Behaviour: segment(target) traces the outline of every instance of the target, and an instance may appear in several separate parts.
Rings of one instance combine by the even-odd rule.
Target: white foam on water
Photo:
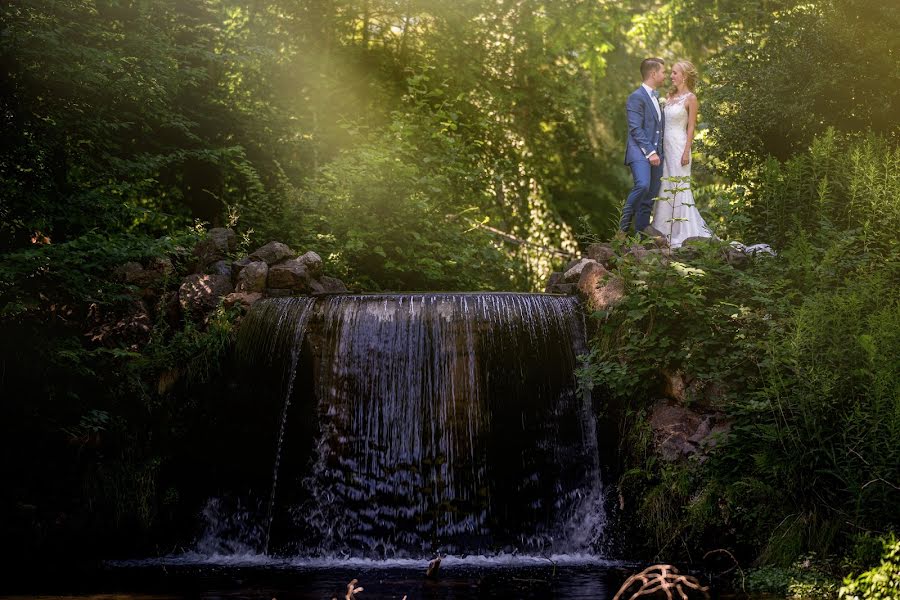
[[[358,557],[276,557],[252,553],[227,555],[219,554],[206,555],[195,552],[189,552],[182,554],[148,559],[107,561],[108,565],[114,567],[195,566],[249,567],[285,569],[348,569],[375,570],[408,569],[424,570],[433,557],[381,559],[373,559]],[[494,555],[444,556],[441,563],[441,570],[477,568],[571,567],[576,566],[627,567],[632,563],[589,554],[553,554],[546,556],[503,553]]]

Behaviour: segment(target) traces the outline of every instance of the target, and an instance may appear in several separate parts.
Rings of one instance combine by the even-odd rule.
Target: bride
[[[672,86],[669,91],[665,105],[664,157],[661,192],[654,204],[652,226],[665,236],[672,248],[680,247],[688,237],[713,237],[695,205],[690,187],[691,163],[691,149],[696,123],[699,103],[693,92],[697,78],[697,71],[692,63],[682,60],[673,65],[671,74]]]

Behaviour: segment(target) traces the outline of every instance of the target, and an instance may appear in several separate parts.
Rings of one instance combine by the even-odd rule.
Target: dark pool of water
[[[425,579],[426,565],[343,564],[339,566],[289,564],[244,566],[200,564],[132,563],[108,564],[86,572],[74,572],[50,566],[43,572],[15,577],[11,588],[9,578],[0,590],[0,598],[61,596],[83,598],[118,598],[140,600],[155,598],[215,598],[269,600],[344,598],[349,580],[356,579],[365,590],[357,595],[358,600],[402,599],[405,594],[409,600],[462,600],[490,598],[554,599],[579,599],[610,600],[632,570],[608,564],[554,565],[548,561],[546,565],[520,564],[505,565],[461,563],[442,568],[437,579]]]

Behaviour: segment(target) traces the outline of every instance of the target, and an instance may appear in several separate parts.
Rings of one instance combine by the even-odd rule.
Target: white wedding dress
[[[654,202],[652,226],[666,236],[672,248],[680,247],[688,237],[713,237],[694,203],[693,195],[690,189],[691,162],[682,167],[681,160],[687,141],[688,112],[685,103],[691,94],[687,93],[670,100],[664,105],[665,117],[663,173],[659,198]],[[666,181],[670,177],[688,178],[680,181]]]

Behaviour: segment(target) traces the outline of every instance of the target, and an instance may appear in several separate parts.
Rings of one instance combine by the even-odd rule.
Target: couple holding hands
[[[712,234],[695,206],[689,183],[691,172],[691,148],[697,119],[698,101],[693,92],[697,77],[697,69],[689,61],[678,61],[671,68],[671,83],[663,104],[656,89],[664,84],[666,73],[664,61],[658,58],[646,58],[640,65],[643,84],[628,97],[626,105],[629,132],[627,140],[625,163],[631,169],[634,185],[625,202],[619,226],[620,235],[626,234],[633,224],[635,231],[654,237],[664,237],[671,247],[679,247],[689,237],[711,237]]]

